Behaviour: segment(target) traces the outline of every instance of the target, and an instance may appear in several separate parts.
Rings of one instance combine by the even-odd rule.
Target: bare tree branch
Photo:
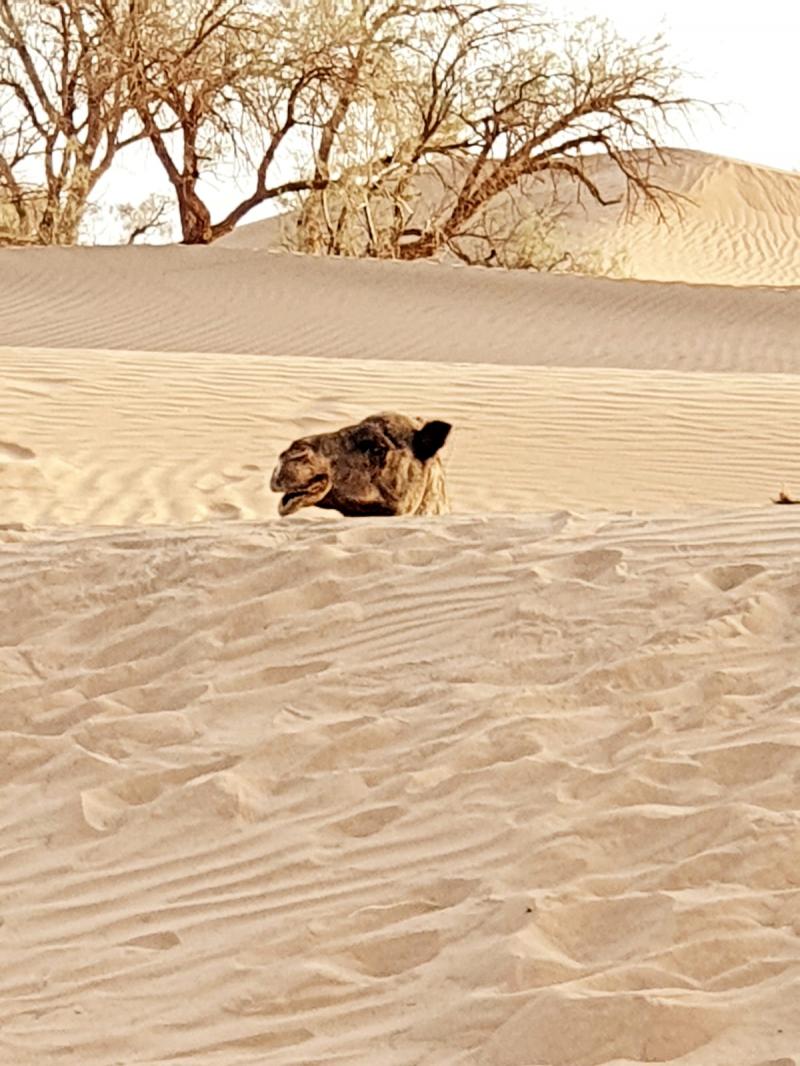
[[[126,35],[127,0],[95,0],[0,0],[0,145],[5,164],[0,170],[0,194],[18,203],[22,185],[38,190],[27,199],[36,205],[33,234],[26,237],[40,243],[74,243],[91,192],[109,168],[122,142],[121,133],[130,109],[127,94],[127,60],[116,45],[119,35]],[[9,150],[20,122],[25,131],[25,151],[13,153]],[[127,132],[125,143],[132,143],[137,135]],[[32,221],[28,210],[25,224]]]

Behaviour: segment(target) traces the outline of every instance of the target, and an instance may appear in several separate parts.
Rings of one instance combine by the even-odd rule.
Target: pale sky
[[[719,117],[710,112],[694,122],[694,131],[686,135],[686,146],[788,170],[800,169],[800,125],[797,118],[800,35],[800,3],[775,0],[632,0],[550,0],[549,9],[559,16],[583,17],[590,15],[606,18],[625,36],[650,36],[662,29],[679,66],[696,76],[689,84],[691,95],[725,106]]]
[[[800,170],[800,124],[797,119],[800,36],[800,3],[775,0],[613,0],[540,0],[543,7],[558,17],[571,21],[590,16],[605,18],[626,38],[651,37],[662,30],[676,64],[693,76],[685,83],[689,95],[720,105],[719,115],[709,110],[700,111],[683,137],[684,146],[789,170]],[[168,183],[148,152],[122,153],[104,185],[110,201],[140,202],[151,190],[169,192]],[[208,199],[216,220],[232,205],[230,178],[220,175],[210,180],[213,187]],[[253,211],[244,221],[253,221],[275,209],[271,206]]]

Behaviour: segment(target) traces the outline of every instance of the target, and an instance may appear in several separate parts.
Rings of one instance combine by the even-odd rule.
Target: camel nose
[[[270,489],[275,492],[281,491],[281,487],[279,482],[281,471],[281,464],[278,464],[273,470],[270,481]]]

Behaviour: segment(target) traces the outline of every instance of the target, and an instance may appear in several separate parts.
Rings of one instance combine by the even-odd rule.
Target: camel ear
[[[435,420],[427,423],[420,429],[415,431],[412,441],[412,449],[416,458],[423,462],[433,457],[445,443],[451,429],[451,425],[443,421]]]

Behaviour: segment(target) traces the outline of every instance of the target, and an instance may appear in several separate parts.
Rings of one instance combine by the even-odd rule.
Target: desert
[[[165,1062],[585,1064],[794,1062],[799,971],[796,813],[799,511],[770,504],[778,489],[800,483],[796,443],[800,399],[793,336],[795,291],[512,274],[444,265],[338,262],[221,247],[200,264],[194,249],[6,250],[0,254],[3,347],[3,652],[4,1052],[7,1062]],[[451,420],[445,463],[454,514],[428,518],[346,519],[310,509],[280,520],[267,478],[278,453],[291,439],[388,406]],[[348,291],[353,311],[334,327],[329,306]],[[34,270],[48,296],[22,301]],[[160,313],[155,289],[185,316]],[[297,307],[311,287],[317,296],[298,323]],[[471,343],[446,325],[469,322]]]
[[[11,1066],[365,1066],[797,1066],[800,1062],[800,507],[775,505],[800,497],[800,177],[796,172],[685,147],[654,157],[648,177],[683,198],[666,219],[621,208],[620,162],[597,153],[582,175],[606,202],[574,201],[558,218],[564,245],[541,270],[470,264],[446,250],[427,259],[301,253],[286,246],[297,212],[239,224],[212,242],[86,246],[68,239],[0,246],[0,1064]],[[354,426],[377,412],[400,412],[405,433],[435,427],[420,463],[436,462],[435,501],[389,517],[293,505],[292,443]]]

